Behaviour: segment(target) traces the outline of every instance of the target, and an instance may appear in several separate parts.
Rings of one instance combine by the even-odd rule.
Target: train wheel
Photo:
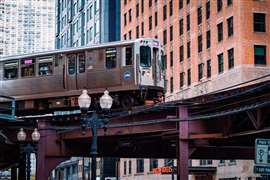
[[[125,95],[121,97],[121,101],[120,104],[121,102],[121,107],[125,109],[128,109],[134,106],[134,98],[129,95]]]

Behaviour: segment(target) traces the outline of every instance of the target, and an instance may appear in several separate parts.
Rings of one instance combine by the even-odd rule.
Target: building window
[[[202,7],[198,7],[197,12],[197,20],[199,26],[202,22]]]
[[[179,30],[180,36],[183,35],[183,19],[180,19],[179,24]]]
[[[218,55],[218,73],[223,73],[224,69],[223,55],[223,53],[222,53]]]
[[[202,63],[198,65],[198,80],[200,81],[203,77],[203,63]]]
[[[124,0],[124,5],[126,5],[127,4],[127,0]]]
[[[132,20],[132,9],[129,9],[129,22],[133,21]]]
[[[152,7],[152,0],[149,0],[149,7]]]
[[[228,6],[232,5],[233,1],[234,0],[227,0],[227,6]]]
[[[179,0],[179,9],[182,9],[183,7],[183,0]]]
[[[136,164],[137,162],[137,170],[136,168],[137,171],[135,172],[139,173],[143,173],[144,171],[144,159],[137,159]]]
[[[136,4],[136,17],[139,17],[139,4]]]
[[[236,160],[229,160],[229,165],[236,165]]]
[[[210,78],[211,76],[211,60],[207,60],[207,78]]]
[[[158,15],[156,11],[155,13],[155,26],[157,26],[158,22]]]
[[[153,169],[158,167],[158,160],[156,159],[150,159],[150,168],[149,166],[150,171],[153,171]]]
[[[116,48],[107,48],[105,52],[106,59],[105,63],[106,61],[106,67],[107,69],[111,69],[116,68],[117,54]]]
[[[173,39],[173,26],[170,26],[170,41],[174,40]]]
[[[132,162],[133,161],[129,160],[129,174],[133,173],[132,172]]]
[[[191,41],[187,42],[187,58],[190,58],[191,54],[191,46],[190,42]]]
[[[129,31],[129,39],[132,39],[132,31]]]
[[[127,19],[126,18],[127,14],[125,12],[124,17],[124,26],[128,25],[127,24]]]
[[[204,166],[202,165],[212,165],[212,160],[200,160],[199,164],[200,162],[200,165]]]
[[[181,72],[180,75],[180,87],[181,89],[184,85],[184,72]]]
[[[191,69],[188,69],[187,72],[187,84],[188,86],[191,85]]]
[[[150,16],[149,19],[149,30],[153,29],[152,28],[152,16]]]
[[[141,0],[141,11],[143,15],[144,12],[144,0]]]
[[[127,34],[124,34],[123,38],[125,39],[123,40],[127,40]]]
[[[203,47],[202,40],[202,35],[201,35],[199,36],[198,37],[198,52],[201,52]]]
[[[165,4],[163,7],[163,20],[166,20],[167,16],[167,10],[166,12],[167,6]]]
[[[186,4],[189,4],[190,2],[190,0],[186,0]]]
[[[253,13],[253,22],[254,32],[264,32],[266,31],[265,24],[265,14],[263,13]]]
[[[222,10],[223,3],[222,0],[217,0],[217,10],[218,12]]]
[[[184,59],[184,46],[180,46],[179,51],[180,58],[180,62],[182,62]]]
[[[190,29],[190,14],[188,14],[187,17],[187,31],[191,30]]]
[[[142,22],[141,25],[141,35],[144,36],[144,22]]]
[[[139,38],[139,26],[136,26],[136,38]]]
[[[206,47],[209,48],[211,47],[211,32],[209,29],[206,33]]]
[[[170,54],[170,65],[172,68],[173,64],[173,51],[171,51]]]
[[[4,78],[7,79],[14,79],[18,77],[18,62],[16,61],[12,61],[14,62],[9,62],[4,64]]]
[[[170,80],[170,93],[173,93],[173,87],[174,89],[173,81],[173,77],[171,77]]]
[[[171,17],[173,13],[173,4],[172,0],[170,0],[169,7],[170,7],[169,11],[170,10],[169,12]]]
[[[217,25],[218,33],[218,42],[222,41],[223,39],[223,23],[222,22]]]
[[[167,31],[165,29],[163,32],[163,45],[166,45],[167,43]]]
[[[231,17],[227,19],[227,23],[228,33],[228,37],[232,36],[234,32],[233,27],[233,17]]]
[[[225,160],[220,160],[219,163],[220,164],[224,165],[225,164]]]
[[[124,161],[124,175],[128,174],[127,173],[127,163],[128,162]]]
[[[254,48],[254,61],[256,62],[253,62],[257,65],[266,65],[266,46],[262,45],[255,45]]]
[[[206,19],[209,19],[210,17],[210,0],[206,2]]]
[[[227,51],[228,55],[228,68],[230,69],[234,67],[234,49],[232,48]]]
[[[164,54],[164,69],[167,69],[167,56],[168,55]]]

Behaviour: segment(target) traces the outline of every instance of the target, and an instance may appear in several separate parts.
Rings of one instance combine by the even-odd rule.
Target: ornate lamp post
[[[40,139],[40,134],[37,129],[36,127],[31,135],[31,136],[33,143],[27,143],[26,145],[26,140],[27,136],[22,127],[19,132],[17,134],[17,139],[20,143],[20,152],[21,156],[26,155],[26,180],[30,180],[31,176],[31,163],[30,154],[36,152],[36,145],[37,143]]]
[[[96,158],[98,153],[97,150],[97,129],[105,126],[105,119],[103,118],[98,117],[98,115],[94,112],[93,112],[88,116],[87,112],[91,104],[91,97],[87,94],[87,90],[83,90],[81,95],[80,95],[78,99],[78,103],[80,107],[82,115],[81,120],[81,124],[83,132],[84,133],[87,127],[91,128],[92,132],[92,142],[91,147],[90,154],[92,158],[91,171],[91,180],[96,180]],[[103,96],[100,99],[100,107],[104,110],[109,111],[112,106],[113,100],[111,96],[109,96],[109,93],[106,89]]]

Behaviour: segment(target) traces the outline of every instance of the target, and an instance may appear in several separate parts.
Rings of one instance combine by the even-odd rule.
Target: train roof
[[[120,45],[126,45],[131,44],[143,39],[146,40],[155,40],[159,41],[158,39],[150,38],[140,38],[140,39],[121,41],[110,42],[99,44],[94,44],[90,46],[73,47],[62,49],[57,49],[44,51],[31,53],[15,55],[10,56],[0,57],[0,61],[3,61],[15,59],[21,59],[36,56],[45,56],[62,53],[67,53],[77,51],[92,49],[103,48]]]

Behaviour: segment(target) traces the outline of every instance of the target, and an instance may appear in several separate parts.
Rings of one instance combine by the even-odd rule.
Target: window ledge
[[[145,174],[142,172],[140,173],[135,173],[134,176],[140,176]]]

